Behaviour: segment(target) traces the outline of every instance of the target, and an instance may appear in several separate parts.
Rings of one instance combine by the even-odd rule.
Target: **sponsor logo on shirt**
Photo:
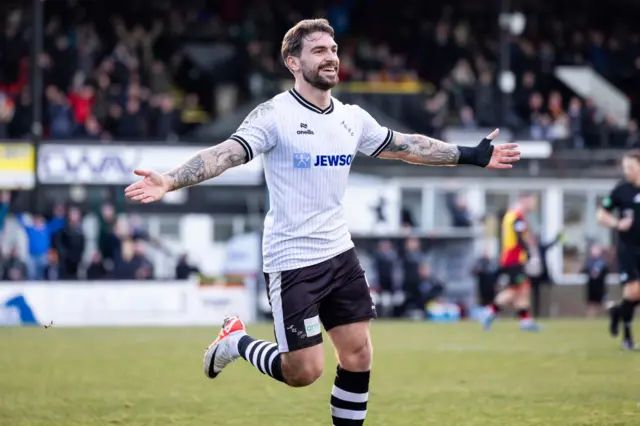
[[[312,167],[311,166],[311,154],[309,153],[294,153],[293,158],[293,164],[294,168],[303,168],[303,169]]]
[[[321,334],[321,328],[318,314],[315,316],[310,318],[304,319],[305,332],[307,337],[312,337]]]
[[[339,155],[316,155],[312,163],[311,153],[294,153],[293,158],[293,168],[302,168],[304,169],[314,167],[334,167],[347,166],[351,165],[353,159],[353,155],[347,155],[343,154]]]
[[[344,166],[348,166],[352,163],[353,155],[342,155],[317,155],[315,159],[314,167],[327,167]]]
[[[314,132],[310,129],[308,129],[308,125],[305,123],[300,123],[300,128],[305,130],[298,130],[297,133],[299,135],[314,135]]]

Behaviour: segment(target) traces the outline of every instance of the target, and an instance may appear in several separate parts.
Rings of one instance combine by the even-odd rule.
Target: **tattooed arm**
[[[456,145],[448,143],[421,135],[416,134],[412,135],[394,132],[393,138],[385,149],[379,154],[378,158],[400,160],[410,163],[434,166],[456,166],[460,157],[460,151]]]
[[[390,142],[377,156],[380,158],[401,160],[410,163],[434,166],[453,166],[465,164],[494,169],[505,169],[512,168],[512,164],[520,160],[520,152],[516,150],[517,144],[511,143],[492,145],[492,140],[499,135],[499,130],[497,129],[486,137],[475,147],[463,146],[448,143],[421,135],[411,135],[394,132]]]
[[[277,144],[277,129],[274,123],[275,110],[271,101],[267,101],[254,109],[240,126],[237,131],[221,144],[200,151],[183,164],[163,174],[150,170],[136,169],[132,173],[143,178],[125,188],[125,196],[134,201],[138,201],[144,204],[162,200],[166,193],[197,184],[220,175],[227,170],[250,161],[256,156],[268,152]]]
[[[166,181],[168,191],[174,191],[179,189],[197,184],[220,175],[227,169],[246,163],[246,152],[242,146],[237,142],[233,140],[228,140],[220,144],[201,151],[197,153],[183,164],[170,171],[162,174]]]

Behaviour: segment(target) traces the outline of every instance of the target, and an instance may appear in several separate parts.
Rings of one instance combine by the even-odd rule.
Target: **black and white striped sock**
[[[332,391],[330,406],[333,422],[333,426],[359,426],[363,425],[366,418],[370,372],[351,372],[338,367],[334,384]]]
[[[269,342],[255,339],[245,334],[240,340],[238,344],[238,350],[240,355],[248,362],[261,372],[281,382],[285,381],[283,376],[280,353],[276,344]]]

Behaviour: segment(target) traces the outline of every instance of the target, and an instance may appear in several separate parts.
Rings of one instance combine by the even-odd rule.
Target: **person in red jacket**
[[[79,125],[83,125],[91,114],[95,97],[95,89],[90,85],[85,83],[80,90],[70,93],[68,97],[72,110],[75,123]]]

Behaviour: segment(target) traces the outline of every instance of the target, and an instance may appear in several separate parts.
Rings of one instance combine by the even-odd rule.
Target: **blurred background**
[[[169,194],[162,203],[142,206],[124,200],[123,188],[133,181],[133,167],[167,170],[201,149],[227,139],[254,106],[293,85],[279,55],[280,42],[287,29],[305,17],[325,17],[333,25],[340,48],[340,84],[333,92],[342,102],[359,104],[385,126],[405,132],[420,132],[458,144],[474,145],[495,127],[501,127],[501,140],[521,143],[524,160],[514,169],[504,173],[467,167],[448,169],[420,167],[357,156],[345,202],[346,215],[381,316],[450,321],[469,316],[479,303],[486,303],[500,284],[497,268],[499,222],[522,190],[539,193],[539,209],[530,219],[546,259],[542,275],[534,278],[535,311],[538,316],[598,315],[606,294],[588,299],[587,286],[607,282],[611,298],[618,292],[612,251],[615,235],[595,223],[596,208],[620,176],[619,159],[624,150],[640,147],[640,31],[635,21],[640,5],[635,0],[558,0],[551,2],[519,0],[451,0],[446,3],[405,0],[402,8],[387,0],[316,0],[302,3],[288,0],[75,1],[71,0],[3,0],[0,5],[0,218],[0,324],[55,322],[65,325],[172,324],[217,324],[225,313],[240,313],[250,321],[269,318],[261,268],[260,247],[263,218],[269,204],[260,158],[200,186]]]

